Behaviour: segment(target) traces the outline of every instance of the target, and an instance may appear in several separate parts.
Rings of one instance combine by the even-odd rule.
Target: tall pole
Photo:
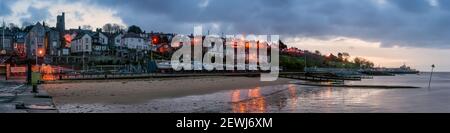
[[[38,41],[37,43],[38,40],[36,36],[35,41],[35,53],[36,67],[38,64],[38,43],[37,45]]]
[[[82,44],[82,53],[83,51],[82,55],[83,53],[82,58],[82,68],[83,72],[85,68],[85,62],[84,60],[85,56],[85,52],[84,54],[85,50],[85,46],[84,48]]]
[[[435,66],[434,64],[431,66],[432,68],[429,81],[428,88],[432,87],[431,86],[431,82],[433,73]]]
[[[5,47],[5,40],[4,42],[5,36],[4,37],[5,33],[5,23],[3,18],[2,25],[3,23],[2,36],[2,47],[4,51]]]

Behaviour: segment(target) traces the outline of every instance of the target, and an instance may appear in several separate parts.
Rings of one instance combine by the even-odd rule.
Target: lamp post
[[[5,48],[5,40],[4,42],[5,35],[4,37],[5,33],[5,28],[6,30],[5,24],[3,19],[3,23],[2,34],[2,46],[4,50]]]
[[[38,45],[37,42],[38,44],[37,40],[38,41],[36,36],[35,41],[35,54],[36,66],[38,66]]]
[[[431,66],[432,68],[429,81],[428,87],[430,90],[431,84],[431,82],[433,73],[435,66],[434,64]]]

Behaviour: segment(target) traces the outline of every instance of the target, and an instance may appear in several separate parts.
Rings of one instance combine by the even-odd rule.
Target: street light
[[[39,48],[38,51],[38,55],[39,57],[43,57],[45,54],[43,48]]]

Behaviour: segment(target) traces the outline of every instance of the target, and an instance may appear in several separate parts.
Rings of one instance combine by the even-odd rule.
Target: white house
[[[149,48],[148,44],[146,42],[142,37],[137,34],[132,33],[128,33],[124,35],[123,34],[122,41],[123,45],[121,46],[127,47],[129,49],[144,50],[148,50]]]
[[[87,33],[79,33],[73,40],[72,38],[71,47],[71,53],[76,53],[74,54],[80,53],[84,53],[82,52],[88,53],[92,52],[92,36]]]

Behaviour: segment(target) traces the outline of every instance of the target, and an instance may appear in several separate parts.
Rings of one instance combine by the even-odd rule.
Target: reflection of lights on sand
[[[232,100],[231,98],[232,104],[232,109],[234,113],[242,113],[246,111],[245,106],[243,102],[240,102],[240,90],[235,90],[231,92],[232,96]]]
[[[328,98],[333,98],[333,89],[329,87],[327,88],[326,89],[321,92],[323,93],[319,93],[319,96],[325,98],[330,99]]]
[[[251,89],[248,90],[248,100],[241,100],[240,97],[240,90],[238,90],[232,91],[231,95],[232,107],[233,112],[238,113],[253,112],[258,113],[262,113],[266,111],[266,105],[264,97],[261,94],[260,89],[258,86],[257,88]]]
[[[38,66],[34,65],[33,67],[32,65],[32,71],[35,72],[40,72],[42,75],[42,80],[47,81],[51,80],[55,80],[57,79],[55,73],[55,72],[52,66],[50,65],[46,65]]]
[[[249,109],[254,111],[257,112],[261,113],[265,112],[266,108],[265,105],[265,101],[264,97],[261,96],[260,87],[258,87],[254,89],[250,89],[248,93],[249,98],[251,98],[250,103],[250,105]]]
[[[258,61],[258,57],[256,53],[252,53],[254,54],[250,54],[248,55],[249,59],[248,57],[249,61],[256,61],[254,62]]]
[[[298,110],[297,109],[298,98],[297,96],[296,87],[294,85],[290,84],[289,83],[288,88],[290,98],[290,102],[292,111]]]

